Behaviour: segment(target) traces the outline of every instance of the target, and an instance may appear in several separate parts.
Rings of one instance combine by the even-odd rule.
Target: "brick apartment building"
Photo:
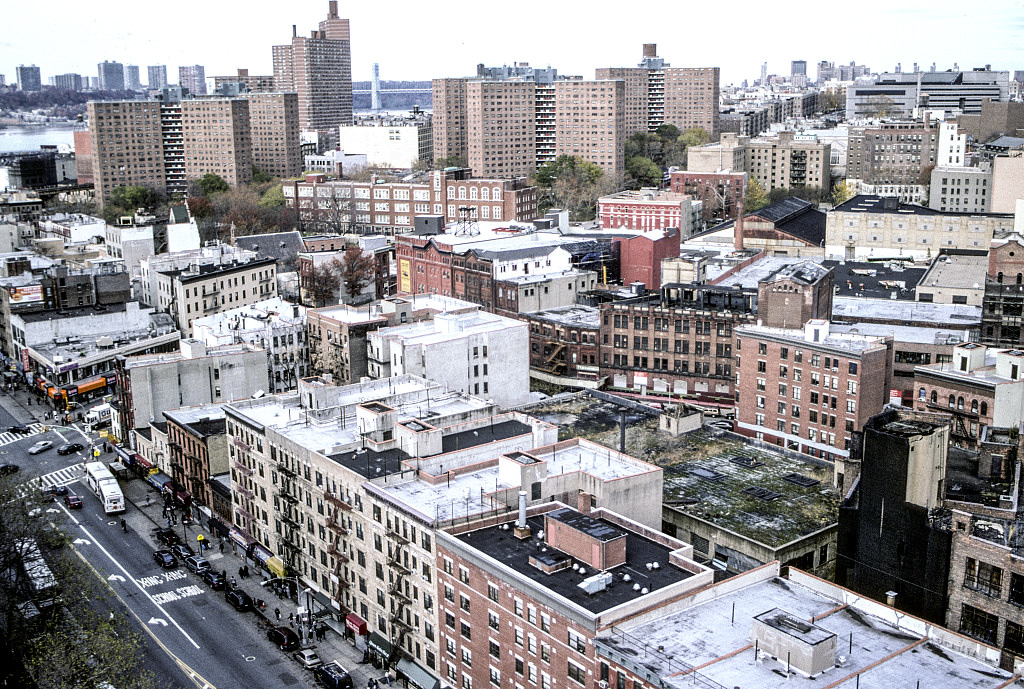
[[[301,130],[314,130],[336,141],[338,126],[352,123],[351,39],[349,20],[339,18],[337,0],[330,0],[328,15],[308,37],[299,37],[293,27],[290,43],[272,46],[275,91],[294,92],[298,95],[299,126]]]
[[[737,217],[743,197],[747,176],[745,172],[703,172],[675,171],[670,174],[670,188],[673,192],[687,195],[701,202],[703,219],[709,221]]]
[[[987,345],[1017,348],[1024,346],[1024,337],[1022,337],[1021,318],[1024,308],[1024,239],[1018,234],[1012,233],[994,238],[989,249],[989,261],[986,273],[981,328],[981,342]]]
[[[768,327],[752,325],[738,328],[736,332],[737,402],[737,432],[800,452],[830,460],[849,456],[855,433],[888,402],[887,381],[892,339],[830,333],[828,321],[812,319],[801,329]]]
[[[330,179],[324,175],[308,175],[303,179],[283,183],[283,193],[290,208],[296,208],[304,225],[327,233],[398,234],[413,231],[417,217],[440,216],[438,223],[465,221],[494,221],[511,222],[532,220],[537,214],[537,188],[528,185],[526,179],[478,179],[471,176],[468,169],[448,169],[431,172],[428,180],[413,182],[360,182]]]
[[[521,316],[529,324],[530,340],[530,368],[532,373],[539,373],[557,379],[571,379],[593,383],[598,380],[600,355],[600,312],[594,306],[572,305],[528,313]]]
[[[621,191],[599,198],[597,204],[598,220],[602,229],[625,229],[643,231],[661,230],[667,228],[678,228],[682,236],[689,237],[694,231],[694,221],[693,198],[688,195],[670,191],[663,191],[651,189]]]
[[[600,68],[596,70],[596,79],[622,79],[625,85],[626,137],[638,131],[654,131],[663,124],[673,124],[682,131],[699,126],[715,141],[719,135],[719,91],[720,69],[716,67],[672,67],[657,55],[657,44],[644,44],[642,62],[636,67]]]
[[[916,409],[950,416],[953,422],[950,432],[950,444],[970,450],[978,449],[984,426],[1002,427],[1017,426],[1024,415],[1024,352],[1015,349],[1001,350],[969,342],[954,347],[951,363],[940,363],[915,367]]]
[[[687,171],[713,173],[725,170],[748,173],[750,179],[756,179],[767,192],[782,188],[805,189],[816,189],[827,193],[831,188],[831,147],[829,143],[820,142],[812,135],[798,135],[792,131],[781,131],[776,138],[753,138],[732,134],[723,134],[719,143],[711,143],[688,149]]]
[[[222,403],[178,409],[164,412],[172,478],[178,491],[185,491],[189,503],[196,506],[212,507],[214,499],[211,487],[211,477],[226,473],[229,468],[227,453],[226,423]]]
[[[188,179],[197,179],[208,173],[215,173],[232,186],[251,182],[253,159],[253,144],[250,123],[249,101],[242,99],[203,98],[181,101],[185,172]]]
[[[801,262],[780,269],[759,282],[757,288],[696,283],[666,285],[656,294],[601,305],[601,375],[615,388],[664,395],[682,395],[713,406],[731,407],[735,405],[735,329],[761,321],[770,327],[781,327],[829,316],[832,302],[833,272],[815,263]]]
[[[438,597],[441,650],[440,673],[450,686],[477,687],[521,684],[545,689],[594,687],[598,671],[593,640],[622,621],[682,599],[712,582],[712,572],[692,560],[692,547],[621,517],[607,509],[591,510],[591,495],[579,495],[579,510],[555,503],[523,510],[522,525],[487,521],[453,527],[437,534]]]

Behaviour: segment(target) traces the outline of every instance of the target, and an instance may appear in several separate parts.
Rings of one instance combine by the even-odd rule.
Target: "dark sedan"
[[[71,443],[66,443],[58,447],[57,452],[58,455],[68,455],[83,450],[85,446],[81,443],[73,442]]]
[[[167,528],[159,528],[154,531],[154,538],[160,543],[167,545],[173,545],[181,542],[180,536],[172,530]]]
[[[21,434],[30,434],[31,430],[28,426],[22,425],[12,425],[7,428],[7,432]]]
[[[222,573],[210,569],[203,571],[202,577],[204,581],[214,589],[212,590],[224,590],[226,585],[225,578]]]
[[[292,651],[298,649],[299,645],[299,639],[295,632],[287,627],[276,627],[267,632],[268,639],[283,651]]]
[[[154,560],[162,567],[166,569],[172,568],[177,566],[177,560],[171,552],[167,550],[158,550],[153,553]]]
[[[66,506],[70,509],[82,509],[82,501],[80,497],[74,494],[69,494],[64,497],[64,502]]]

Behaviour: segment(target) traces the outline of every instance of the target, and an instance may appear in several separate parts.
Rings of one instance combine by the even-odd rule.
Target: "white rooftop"
[[[915,321],[951,325],[977,325],[981,323],[982,310],[980,306],[957,305],[852,297],[838,297],[833,298],[833,320],[857,321],[863,318],[886,319],[896,321]]]
[[[832,323],[830,327],[830,332],[839,333],[858,334],[872,336],[892,336],[895,342],[922,344],[952,345],[970,341],[970,330],[966,329],[921,327],[894,325],[874,323],[839,324]]]
[[[426,345],[459,339],[475,334],[479,334],[518,327],[526,328],[524,322],[482,311],[436,314],[433,319],[383,328],[375,332],[371,337],[382,337],[401,341],[408,346],[417,344]]]

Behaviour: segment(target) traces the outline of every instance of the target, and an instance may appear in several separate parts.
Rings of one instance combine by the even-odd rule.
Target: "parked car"
[[[226,585],[225,578],[221,572],[214,571],[213,569],[207,569],[202,572],[202,579],[215,590],[224,590]]]
[[[7,428],[7,432],[21,434],[30,434],[31,430],[28,426],[24,425],[12,425]]]
[[[47,440],[42,440],[37,442],[28,449],[28,454],[35,455],[40,453],[52,447],[54,442]]]
[[[243,591],[237,589],[226,592],[226,601],[236,609],[236,611],[243,612],[253,609],[253,602],[251,597]]]
[[[67,487],[63,485],[50,485],[41,489],[41,494],[44,498],[48,498],[55,501],[57,497],[67,495],[69,492]]]
[[[329,689],[353,689],[353,681],[347,670],[336,661],[320,665],[314,669],[314,675],[321,685]]]
[[[295,659],[296,660],[307,669],[312,669],[323,664],[323,662],[315,651],[308,649],[303,649],[292,654]]]
[[[211,569],[211,565],[205,558],[197,556],[193,556],[184,558],[184,563],[187,569],[192,572],[200,575],[207,570]]]
[[[0,475],[8,475],[16,473],[20,470],[20,466],[15,464],[5,463],[0,465]]]
[[[283,651],[293,651],[298,649],[299,645],[299,638],[293,630],[287,627],[277,627],[270,629],[267,634],[268,639]]]
[[[81,443],[75,442],[66,443],[58,447],[57,454],[62,455],[68,455],[83,450],[85,446]]]
[[[160,550],[154,551],[153,556],[154,560],[162,567],[166,569],[172,568],[177,566],[177,560],[169,550],[164,549]]]
[[[69,494],[64,497],[64,502],[66,506],[70,509],[81,509],[83,505],[80,497],[74,494]]]
[[[181,540],[177,533],[168,528],[159,528],[154,531],[154,536],[157,541],[166,545],[170,546],[181,542]]]
[[[169,545],[169,550],[177,557],[183,560],[196,554],[193,549],[186,543],[182,542]]]

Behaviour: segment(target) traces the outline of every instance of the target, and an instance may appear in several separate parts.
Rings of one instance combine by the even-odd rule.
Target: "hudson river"
[[[0,128],[0,152],[21,151],[37,151],[41,145],[56,145],[65,144],[73,149],[73,133],[76,128],[74,124],[69,123],[65,125],[50,125],[34,127],[18,127]]]

